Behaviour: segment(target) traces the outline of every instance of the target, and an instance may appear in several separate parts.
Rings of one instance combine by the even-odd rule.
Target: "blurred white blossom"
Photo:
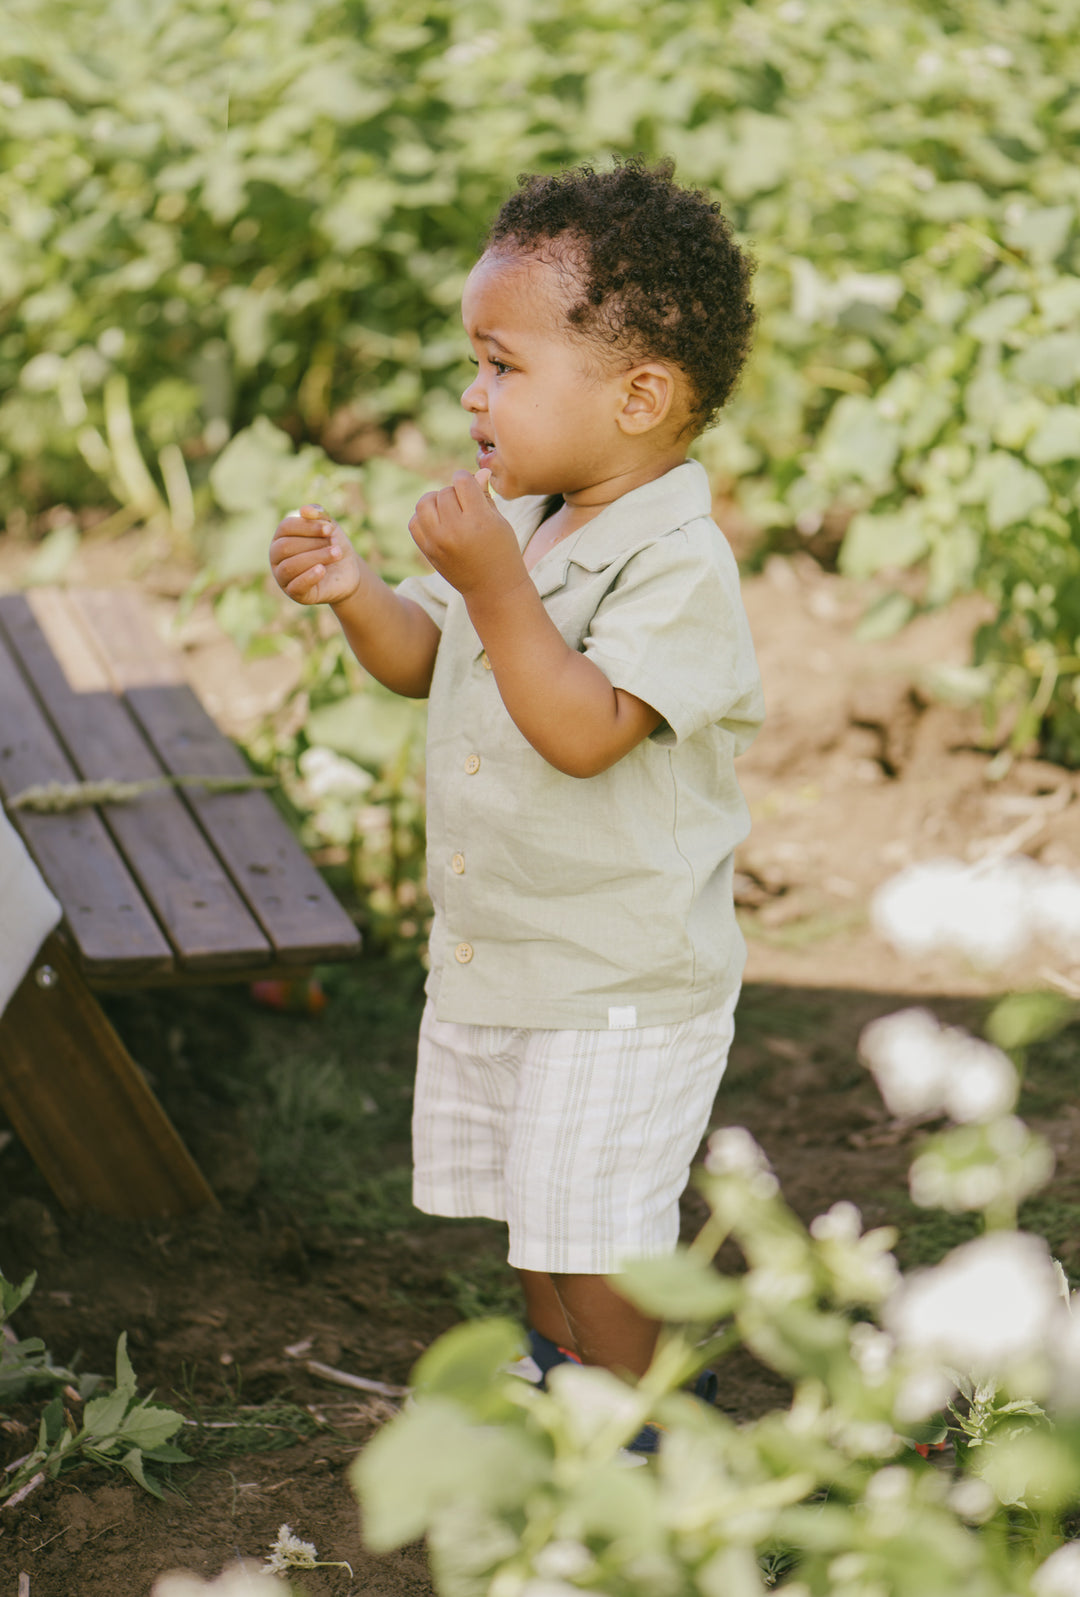
[[[1031,1589],[1035,1597],[1080,1597],[1080,1543],[1073,1541],[1059,1547],[1035,1572],[1031,1581]]]
[[[289,1597],[289,1587],[253,1562],[245,1561],[230,1566],[215,1579],[207,1582],[192,1572],[180,1571],[167,1574],[159,1578],[152,1588],[151,1597]]]
[[[740,1175],[749,1176],[759,1172],[771,1172],[771,1166],[764,1152],[748,1130],[740,1125],[718,1129],[709,1138],[705,1166],[709,1173],[719,1175]]]
[[[1025,1233],[997,1231],[952,1250],[938,1266],[911,1274],[886,1303],[883,1319],[901,1351],[924,1363],[941,1365],[979,1377],[995,1377],[1047,1350],[1061,1330],[1064,1315],[1051,1258],[1045,1240]]]
[[[1007,1113],[1016,1101],[1018,1082],[1015,1068],[1003,1052],[955,1027],[943,1027],[928,1010],[913,1007],[872,1021],[862,1032],[859,1045],[862,1058],[872,1072],[888,1108],[898,1117],[944,1113],[960,1123],[983,1122]]]
[[[331,795],[352,796],[367,792],[374,780],[368,772],[330,748],[316,745],[304,750],[299,759],[298,764],[309,798],[314,801]]]
[[[902,953],[924,955],[950,948],[962,952],[977,965],[995,967],[1009,962],[1033,944],[1043,940],[1067,955],[1080,951],[1080,875],[1061,867],[1045,867],[1022,855],[971,864],[947,858],[915,864],[884,883],[872,901],[872,919],[877,931]]]

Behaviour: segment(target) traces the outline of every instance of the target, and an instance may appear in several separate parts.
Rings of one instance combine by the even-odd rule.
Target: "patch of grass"
[[[886,1223],[894,1224],[900,1233],[894,1252],[904,1271],[917,1267],[936,1264],[949,1251],[981,1234],[981,1221],[973,1215],[918,1208],[905,1193],[894,1191],[884,1195],[888,1210]],[[1052,1254],[1060,1260],[1071,1280],[1075,1280],[1080,1264],[1080,1204],[1044,1193],[1033,1197],[1020,1206],[1019,1223],[1021,1229],[1045,1238]]]
[[[463,1319],[476,1319],[499,1316],[522,1321],[524,1310],[522,1295],[515,1274],[505,1262],[480,1255],[470,1260],[466,1268],[446,1271],[443,1278],[448,1296]]]
[[[373,956],[319,972],[328,1002],[319,1016],[275,1012],[258,1007],[244,987],[131,994],[108,999],[111,1018],[182,1132],[216,1121],[249,1140],[258,1158],[262,1185],[305,1222],[380,1232],[429,1224],[411,1207],[410,1125],[416,1037],[423,1000],[423,971],[416,961]]]
[[[1019,1108],[1020,1115],[1044,1115],[1053,1113],[1064,1104],[1075,1102],[1077,1074],[1080,1063],[1080,1022],[1066,1027],[1056,1035],[1034,1044],[1027,1050]]]
[[[235,1456],[278,1451],[294,1446],[296,1442],[326,1429],[305,1409],[289,1403],[270,1403],[263,1405],[223,1405],[200,1407],[186,1419],[182,1434],[186,1449],[200,1464]]]

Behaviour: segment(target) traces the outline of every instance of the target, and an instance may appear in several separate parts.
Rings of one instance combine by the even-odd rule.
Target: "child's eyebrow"
[[[479,328],[475,332],[474,337],[478,340],[492,344],[504,353],[511,354],[512,352],[511,348],[504,343],[495,332]]]

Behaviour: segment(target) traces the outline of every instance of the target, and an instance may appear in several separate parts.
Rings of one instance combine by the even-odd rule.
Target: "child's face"
[[[474,420],[469,434],[477,443],[477,465],[491,470],[493,487],[505,498],[529,494],[584,495],[622,470],[628,442],[615,420],[624,404],[623,373],[616,368],[606,374],[596,354],[566,326],[567,286],[558,268],[531,255],[484,255],[470,274],[463,295],[463,320],[478,363],[478,373],[461,398]]]

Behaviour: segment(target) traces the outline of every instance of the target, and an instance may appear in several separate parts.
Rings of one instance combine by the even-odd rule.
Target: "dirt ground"
[[[428,1597],[430,1586],[421,1548],[378,1559],[365,1551],[345,1471],[358,1448],[393,1409],[393,1399],[344,1390],[307,1368],[311,1360],[394,1386],[404,1385],[418,1352],[465,1313],[497,1305],[501,1236],[491,1224],[396,1223],[378,1227],[319,1220],[264,1168],[241,1109],[215,1096],[215,1060],[187,1058],[183,1018],[162,999],[115,1004],[114,1019],[221,1197],[221,1211],[134,1225],[62,1213],[14,1140],[0,1151],[0,1265],[10,1279],[37,1268],[38,1288],[15,1319],[19,1334],[42,1336],[57,1360],[108,1373],[118,1333],[126,1330],[139,1384],[192,1419],[182,1438],[197,1462],[174,1470],[163,1502],[149,1498],[124,1477],[90,1469],[39,1490],[16,1509],[0,1510],[0,1597],[15,1596],[20,1571],[30,1576],[30,1597],[143,1597],[161,1572],[183,1566],[209,1577],[237,1556],[263,1556],[282,1522],[354,1571],[322,1570],[301,1577],[309,1597]],[[924,687],[927,664],[965,661],[976,603],[923,619],[888,643],[857,643],[851,630],[869,595],[801,557],[776,557],[744,586],[766,684],[769,725],[740,767],[755,826],[737,864],[750,955],[737,1043],[713,1121],[748,1126],[772,1157],[790,1204],[807,1219],[841,1197],[858,1202],[868,1223],[898,1222],[906,1263],[936,1254],[958,1237],[910,1207],[904,1180],[919,1130],[891,1123],[855,1054],[866,1021],[915,997],[949,1018],[977,1025],[992,983],[957,960],[904,961],[876,937],[867,918],[872,889],[908,860],[1021,849],[1048,861],[1080,865],[1080,813],[1073,774],[1032,759],[994,768],[972,714],[934,702]],[[1062,1045],[1031,1073],[1025,1113],[1054,1142],[1059,1168],[1043,1210],[1055,1247],[1074,1274],[1080,1262],[1080,1109],[1070,1099],[1071,1052]],[[420,1009],[418,973],[397,971],[394,1036],[358,1023],[353,1070],[378,1101],[398,1104],[379,1153],[383,1171],[404,1173],[410,1030]],[[238,731],[284,688],[280,660],[240,664],[197,614],[185,635],[192,678],[221,722]],[[320,1022],[252,1013],[246,993],[216,996],[221,1059],[230,1056],[230,1027],[256,1027],[271,1053],[275,1035],[318,1056]],[[720,1367],[722,1407],[746,1418],[783,1399],[783,1384],[739,1354]],[[70,581],[113,581],[131,575],[122,539],[69,572]],[[8,1418],[0,1435],[0,1461],[26,1452],[28,1408]],[[339,981],[354,993],[383,979],[360,964]],[[17,582],[22,554],[10,549],[0,559],[0,588]],[[693,1192],[684,1201],[688,1234],[703,1216]],[[1049,978],[1069,985],[1078,973],[1059,968]],[[164,621],[173,603],[164,591],[157,600]]]

